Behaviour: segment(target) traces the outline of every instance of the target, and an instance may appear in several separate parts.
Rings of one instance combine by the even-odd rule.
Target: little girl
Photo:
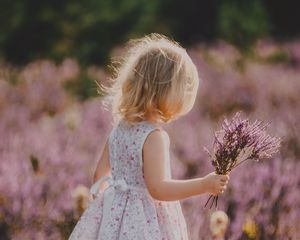
[[[70,235],[69,240],[190,240],[189,232],[184,218],[179,200],[181,200],[206,193],[215,195],[223,193],[226,188],[229,179],[228,175],[218,175],[212,172],[204,177],[184,180],[173,180],[170,173],[169,138],[161,124],[170,122],[187,113],[192,109],[197,93],[199,81],[197,70],[185,49],[175,42],[159,34],[151,34],[140,39],[129,41],[127,55],[118,70],[112,86],[106,89],[111,106],[115,124],[108,138],[94,175],[94,184],[91,188],[91,192],[95,198],[84,212]]]

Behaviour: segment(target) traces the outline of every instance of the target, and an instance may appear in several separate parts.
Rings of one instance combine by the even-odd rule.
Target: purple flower
[[[213,151],[211,152],[205,148],[205,150],[212,159],[212,164],[215,168],[215,172],[218,174],[227,174],[244,162],[251,159],[257,161],[264,158],[269,158],[279,151],[281,140],[282,139],[269,136],[266,131],[266,129],[269,124],[265,124],[261,121],[257,120],[251,125],[248,119],[240,119],[241,112],[237,112],[230,122],[225,117],[221,130],[215,133]],[[211,208],[215,200],[215,204],[217,207],[217,202],[218,196],[215,196],[212,201]],[[210,197],[205,205],[206,206],[212,197],[211,195]]]

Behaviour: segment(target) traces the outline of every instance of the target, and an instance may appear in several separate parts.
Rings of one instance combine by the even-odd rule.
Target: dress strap
[[[140,151],[140,165],[143,166],[143,160],[142,156],[143,148],[145,142],[148,136],[152,131],[156,130],[160,130],[161,129],[157,126],[155,126],[155,125],[145,121],[145,123],[147,127],[143,130],[143,134],[141,138]]]

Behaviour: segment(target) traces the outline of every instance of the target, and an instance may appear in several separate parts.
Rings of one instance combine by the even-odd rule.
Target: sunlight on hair
[[[106,107],[111,107],[114,120],[116,122],[123,118],[132,123],[146,120],[154,122],[169,122],[190,111],[194,103],[199,83],[199,79],[197,70],[191,59],[188,55],[185,49],[176,42],[160,34],[153,33],[142,38],[130,40],[127,44],[126,48],[126,52],[121,61],[113,62],[111,66],[114,70],[114,75],[111,79],[112,83],[110,87],[100,86],[106,94],[104,101]]]

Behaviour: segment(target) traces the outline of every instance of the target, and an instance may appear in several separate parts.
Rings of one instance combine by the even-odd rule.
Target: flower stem
[[[217,208],[218,196],[210,195],[210,196],[207,201],[204,207],[205,208],[208,204],[211,200],[211,203],[209,208],[211,209],[215,203],[215,208]]]
[[[214,195],[210,208],[211,209],[214,203],[216,197]]]
[[[210,196],[207,201],[204,207],[206,207],[210,200],[213,196],[214,195],[210,195]]]
[[[237,164],[231,169],[233,170],[234,169],[241,164],[247,160],[251,159],[250,158],[246,158],[248,159],[245,159]]]

